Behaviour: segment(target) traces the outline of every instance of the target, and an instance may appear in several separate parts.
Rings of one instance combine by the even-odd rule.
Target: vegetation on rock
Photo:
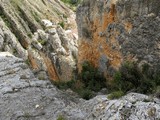
[[[155,72],[157,73],[153,73],[153,71],[148,68],[150,68],[148,64],[144,64],[142,67],[142,70],[140,69],[136,63],[126,62],[127,63],[123,64],[119,71],[114,75],[113,85],[115,90],[119,90],[124,92],[125,93],[129,92],[129,91],[141,93],[145,94],[149,94],[154,93],[158,85],[159,86],[160,84],[160,75],[158,71]]]
[[[79,4],[82,0],[60,0],[63,2],[68,4],[73,5],[75,6]]]
[[[57,87],[61,89],[66,89],[70,88],[71,89],[75,92],[79,94],[80,96],[81,97],[88,100],[96,95],[95,93],[106,87],[111,94],[107,97],[110,99],[116,99],[124,95],[129,92],[136,92],[145,94],[149,94],[156,93],[158,96],[159,94],[157,89],[159,85],[160,87],[160,77],[158,73],[154,74],[152,72],[149,68],[149,66],[148,64],[144,64],[141,71],[140,69],[136,63],[127,62],[123,64],[119,71],[116,72],[113,79],[111,83],[106,83],[106,80],[101,73],[88,62],[84,62],[82,66],[82,70],[80,76],[79,74],[79,79],[81,80],[74,80],[64,83],[65,82],[56,83]]]
[[[83,64],[81,73],[79,75],[79,79],[81,80],[73,80],[65,83],[63,82],[55,83],[59,89],[66,89],[70,88],[71,89],[75,92],[78,93],[79,96],[87,100],[95,96],[95,92],[97,92],[101,90],[102,88],[106,87],[105,81],[106,81],[102,74],[98,71],[98,69],[94,67],[88,62],[84,62]]]
[[[112,93],[108,95],[108,99],[117,99],[124,95],[124,92],[122,91],[114,91],[116,92],[112,92]]]
[[[84,0],[60,0],[66,4],[68,4],[73,11],[76,11],[76,8],[78,5],[79,4]]]
[[[59,115],[57,119],[58,120],[65,120],[65,118],[61,115]]]

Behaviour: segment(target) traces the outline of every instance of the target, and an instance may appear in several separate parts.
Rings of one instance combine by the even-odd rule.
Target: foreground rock
[[[101,96],[98,96],[86,102],[83,106],[84,110],[85,110],[89,113],[88,114],[85,118],[85,120],[152,120],[159,119],[160,117],[160,100],[155,98],[151,98],[145,95],[135,93],[131,93],[117,100],[108,100],[105,95]]]
[[[117,120],[121,119],[130,120],[151,120],[160,119],[160,100],[155,98],[149,97],[141,94],[131,93],[117,100],[108,100],[106,95],[101,95],[94,98],[88,101],[83,100],[75,96],[71,96],[71,93],[64,93],[60,91],[53,85],[49,81],[45,80],[38,80],[32,72],[24,62],[23,60],[16,57],[7,52],[1,52],[0,55],[0,119],[5,120],[57,120],[58,117],[61,116],[67,120]]]
[[[56,118],[64,112],[64,114],[70,118],[75,118],[83,117],[83,115],[78,109],[77,105],[81,102],[80,100],[68,95],[63,93],[58,90],[48,81],[38,80],[27,66],[23,61],[23,60],[15,57],[8,53],[3,52],[5,53],[0,53],[0,119],[5,120],[28,120],[26,119],[35,120],[56,120]]]

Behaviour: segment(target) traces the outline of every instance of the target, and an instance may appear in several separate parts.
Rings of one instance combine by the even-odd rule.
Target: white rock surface
[[[52,22],[46,19],[44,19],[43,18],[42,23],[46,28],[49,27],[50,27],[54,24]]]

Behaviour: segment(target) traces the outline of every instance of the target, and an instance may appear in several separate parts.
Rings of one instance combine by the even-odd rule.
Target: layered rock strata
[[[70,80],[74,77],[74,73],[76,68],[77,50],[77,39],[76,24],[74,21],[75,17],[74,13],[59,0],[49,0],[51,1],[46,0],[38,1],[36,2],[32,0],[21,1],[17,0],[1,0],[0,3],[0,51],[7,51],[15,55],[24,59],[32,68],[34,72],[40,79],[44,79],[49,77],[51,80],[58,81],[66,81]]]

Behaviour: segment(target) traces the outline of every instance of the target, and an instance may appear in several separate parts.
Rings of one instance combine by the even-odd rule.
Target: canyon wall
[[[81,66],[84,61],[88,61],[92,63],[96,67],[108,78],[113,75],[115,71],[119,69],[122,64],[126,61],[136,61],[140,65],[145,63],[149,64],[154,71],[159,70],[160,56],[160,7],[159,0],[86,0],[78,7],[77,12],[77,19],[79,38],[79,56],[78,61],[79,71],[81,71]]]
[[[61,119],[70,120],[128,120],[160,120],[160,99],[151,94],[150,96],[134,93],[129,93],[118,99],[110,100],[110,95],[100,95],[107,91],[103,88],[97,96],[89,100],[85,100],[81,98],[70,89],[60,90],[47,79],[50,79],[56,81],[67,81],[72,79],[77,71],[76,67],[77,57],[80,57],[78,59],[79,69],[84,61],[87,60],[97,67],[107,76],[111,76],[117,68],[118,69],[125,60],[136,60],[140,63],[144,61],[154,66],[155,70],[158,68],[160,47],[159,39],[160,24],[158,0],[133,0],[135,1],[127,0],[116,1],[108,0],[87,0],[77,9],[77,20],[79,28],[78,29],[80,38],[79,43],[79,56],[77,55],[78,49],[76,30],[76,25],[74,21],[75,15],[68,7],[59,0],[0,0],[0,120],[57,120]],[[77,82],[76,86],[83,92],[84,96],[92,96],[89,89],[80,89],[83,84]],[[62,87],[72,86],[72,83],[68,84],[62,84]],[[159,97],[159,93],[155,96]],[[90,75],[93,76],[94,72]],[[96,88],[98,86],[92,86]]]

